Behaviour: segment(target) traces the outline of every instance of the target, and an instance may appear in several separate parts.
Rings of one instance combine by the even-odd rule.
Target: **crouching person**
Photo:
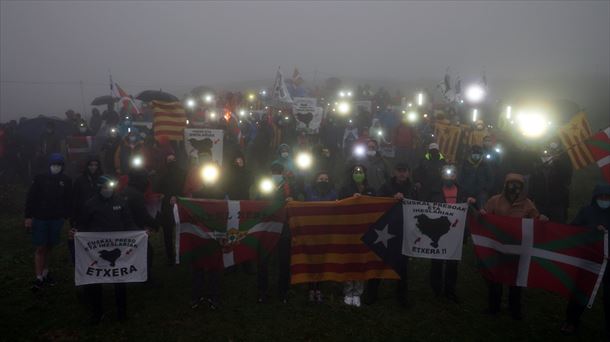
[[[133,220],[127,205],[124,200],[115,194],[115,190],[117,182],[108,176],[100,176],[97,181],[98,193],[86,202],[81,214],[76,223],[76,227],[69,232],[72,239],[76,231],[86,232],[108,232],[115,231],[136,230],[137,228]],[[90,306],[91,314],[90,322],[93,326],[99,324],[103,316],[102,300],[102,284],[92,284],[88,285],[84,285],[84,292],[86,300]],[[125,283],[115,283],[115,297],[117,308],[117,317],[120,322],[127,320],[127,296]]]

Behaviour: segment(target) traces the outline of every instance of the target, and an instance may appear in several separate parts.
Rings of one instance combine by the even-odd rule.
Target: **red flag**
[[[597,290],[602,280],[607,260],[607,235],[594,229],[528,219],[505,217],[488,214],[470,218],[469,223],[479,268],[484,277],[489,280],[514,286],[539,288],[560,294],[566,297],[575,299],[585,305],[592,305]]]
[[[126,108],[127,112],[133,115],[139,114],[140,112],[138,107],[135,103],[132,97],[117,84],[119,83],[115,83],[121,103],[122,103],[122,108]]]
[[[597,133],[586,142],[586,144],[600,169],[605,180],[610,184],[610,126],[604,130]]]

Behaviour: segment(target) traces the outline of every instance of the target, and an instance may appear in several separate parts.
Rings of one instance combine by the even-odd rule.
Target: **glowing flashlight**
[[[518,113],[516,118],[519,130],[520,130],[522,135],[528,138],[538,138],[542,136],[547,132],[548,126],[548,121],[545,114],[539,111],[535,110],[525,110]]]
[[[210,118],[213,119],[217,118],[216,117],[216,112],[211,112],[210,114]]]
[[[313,159],[310,153],[302,152],[298,154],[297,155],[295,159],[295,160],[297,167],[303,170],[306,170],[310,168],[313,163]]]
[[[383,131],[382,130],[378,130],[377,134],[378,136],[382,136],[383,135]]]
[[[478,117],[478,109],[474,108],[476,109],[473,109],[472,116],[472,121],[475,122],[477,121]]]
[[[206,94],[204,97],[205,104],[206,103],[212,103],[213,99],[213,96],[210,94]]]
[[[112,133],[116,133],[117,132],[116,128],[111,128],[110,131]]]
[[[246,115],[246,111],[242,109],[242,110],[239,111],[239,115],[243,117],[244,116]]]
[[[342,102],[338,104],[338,108],[337,109],[340,114],[345,115],[349,113],[351,108],[348,102]]]
[[[472,103],[477,103],[483,100],[485,96],[485,92],[484,88],[477,84],[473,84],[468,87],[465,94],[467,100]]]
[[[259,185],[259,189],[262,193],[267,194],[271,193],[274,189],[274,184],[272,180],[267,178],[266,178],[262,180],[261,181]]]
[[[489,154],[487,154],[486,157],[486,159],[491,159],[491,155]]]
[[[410,111],[407,115],[407,119],[409,122],[413,122],[417,121],[418,117],[418,114],[416,112],[412,111]]]
[[[188,99],[187,99],[186,103],[187,107],[191,108],[192,110],[195,107],[196,103],[194,99],[190,98]]]
[[[255,100],[255,95],[253,94],[249,94],[248,96],[248,100],[251,101],[251,102]]]
[[[512,112],[512,108],[511,106],[507,106],[506,109],[506,119],[511,119]]]
[[[421,92],[417,94],[417,100],[418,106],[422,106],[423,104],[423,92],[422,94]]]
[[[142,167],[143,163],[143,158],[140,156],[134,156],[131,161],[131,166],[134,168],[138,168]]]
[[[366,154],[366,150],[365,146],[361,145],[356,145],[353,152],[355,156],[360,157],[364,157]]]
[[[108,182],[107,186],[111,188],[114,188],[116,186],[116,182],[112,181]]]
[[[218,180],[220,172],[218,167],[216,164],[210,163],[204,165],[201,170],[201,176],[204,182],[209,184],[213,184],[214,183]]]

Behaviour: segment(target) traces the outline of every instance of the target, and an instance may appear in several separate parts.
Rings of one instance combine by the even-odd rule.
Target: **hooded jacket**
[[[131,214],[131,216],[135,223],[140,228],[152,228],[157,231],[158,227],[158,224],[155,219],[151,217],[147,209],[144,194],[148,186],[148,180],[145,173],[141,172],[130,172],[129,177],[128,185],[121,194],[124,201],[127,205]]]
[[[77,219],[77,230],[87,232],[101,232],[118,231],[135,230],[139,229],[135,225],[128,206],[123,199],[115,194],[111,197],[107,199],[102,197],[99,193],[87,201],[84,206],[82,212]]]
[[[504,189],[501,193],[491,197],[484,206],[484,210],[488,213],[503,216],[526,218],[535,218],[540,215],[533,202],[526,198],[525,190],[523,190],[517,199],[512,203],[508,200]],[[524,178],[521,174],[509,173],[505,179],[504,185],[511,181],[517,181],[524,184]]]
[[[377,196],[387,197],[391,197],[395,194],[399,192],[403,194],[404,198],[413,199],[417,199],[417,195],[415,190],[410,179],[408,177],[404,184],[397,184],[396,177],[392,177],[390,180],[382,185],[377,192]]]
[[[293,174],[295,173],[295,167],[294,163],[291,158],[292,158],[292,152],[290,146],[286,144],[282,144],[278,147],[277,152],[278,158],[271,163],[276,163],[281,164],[284,168],[287,171]],[[289,154],[288,158],[285,158],[281,157],[281,151],[285,149],[287,149]]]
[[[599,207],[596,201],[596,197],[600,195],[610,195],[610,184],[599,184],[594,189],[592,197],[591,204],[587,206],[583,206],[578,212],[576,216],[570,224],[572,225],[585,226],[594,229],[599,225],[603,225],[608,229],[610,229],[610,208],[606,209],[603,209]]]
[[[75,179],[73,187],[73,215],[75,220],[79,216],[85,203],[97,194],[98,190],[96,182],[99,177],[103,174],[102,165],[99,158],[92,156],[86,161],[82,174]],[[88,167],[91,162],[98,162],[98,170],[93,174],[89,173]]]
[[[62,171],[55,175],[51,174],[49,168],[52,162],[49,162],[46,173],[37,175],[29,189],[27,195],[24,213],[25,218],[33,218],[43,220],[61,219],[70,217],[72,208],[72,182],[70,178],[64,174],[65,165],[62,164]]]
[[[439,153],[439,159],[433,159],[429,152],[428,152],[413,173],[413,179],[415,183],[421,183],[421,188],[419,194],[421,201],[432,201],[431,198],[442,194],[442,179],[441,175],[442,169],[446,164],[446,162],[443,155]]]

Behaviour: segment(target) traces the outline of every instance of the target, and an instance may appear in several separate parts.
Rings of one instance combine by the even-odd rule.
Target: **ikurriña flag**
[[[500,216],[487,214],[470,217],[469,225],[480,271],[484,277],[490,281],[516,286],[544,289],[578,301],[584,305],[592,305],[598,287],[602,280],[606,264],[607,252],[607,234],[594,229],[535,220]]]
[[[607,128],[597,133],[590,138],[586,143],[598,166],[599,167],[606,182],[610,183],[610,127]]]
[[[180,102],[170,102],[152,101],[152,109],[154,113],[153,126],[155,139],[159,139],[160,137],[164,136],[173,141],[181,141],[184,137],[184,130],[186,126],[186,116],[184,108]]]
[[[339,282],[379,278],[392,279],[399,279],[398,275],[365,245],[361,240],[363,234],[367,232],[369,226],[375,222],[397,202],[393,198],[361,197],[353,197],[339,201],[305,202],[289,202],[286,207],[292,237],[291,258],[291,284],[325,281],[334,281]]]
[[[179,198],[174,213],[176,221],[176,239],[178,255],[176,262],[191,262],[197,267],[213,270],[218,270],[261,257],[271,252],[279,239],[285,221],[283,203],[263,201],[246,201],[214,200]]]

